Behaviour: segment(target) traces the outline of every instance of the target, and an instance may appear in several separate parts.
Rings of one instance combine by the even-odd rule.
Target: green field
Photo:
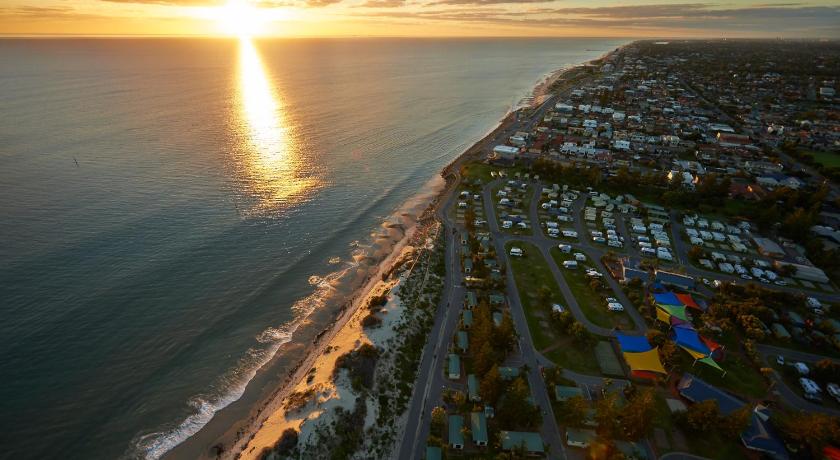
[[[802,152],[813,156],[814,160],[824,166],[829,167],[840,167],[840,154],[832,152],[821,151],[807,150],[802,150]]]
[[[564,277],[583,312],[590,321],[599,326],[609,328],[617,326],[626,329],[633,328],[634,324],[626,312],[611,312],[606,309],[605,297],[614,297],[614,293],[608,287],[597,290],[592,289],[582,267],[575,270],[567,270],[562,268],[563,261],[573,260],[573,255],[563,253],[556,247],[551,249],[552,256],[555,262],[562,271]]]
[[[551,303],[565,304],[564,299],[546,261],[536,247],[528,243],[520,242],[509,242],[506,246],[506,251],[515,246],[521,248],[525,254],[521,257],[510,257],[510,267],[514,276],[535,348],[540,351],[550,347],[545,356],[562,367],[575,371],[596,374],[600,373],[599,368],[592,352],[578,348],[569,337],[557,335],[550,325]],[[538,293],[545,287],[550,293],[550,301],[546,303],[540,302]]]

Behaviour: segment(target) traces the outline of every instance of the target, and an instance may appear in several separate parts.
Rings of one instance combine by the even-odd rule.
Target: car
[[[711,285],[711,281],[707,278],[702,278],[702,281],[704,285]]]
[[[606,243],[606,239],[602,237],[593,237],[592,240],[593,242],[602,244]]]
[[[840,403],[840,385],[839,385],[835,383],[829,383],[826,388],[827,388],[828,393],[836,400]]]
[[[624,308],[622,304],[618,303],[609,303],[608,306],[608,310],[610,311],[619,312],[624,311]]]
[[[822,403],[822,399],[819,394],[820,393],[810,392],[805,392],[804,391],[803,396],[805,399],[818,404]]]
[[[552,311],[554,312],[561,313],[565,312],[565,308],[559,304],[556,304],[556,303],[552,305]]]
[[[617,299],[612,297],[608,297],[607,299],[606,297],[606,302],[609,303],[618,303],[618,301]]]
[[[785,365],[785,360],[784,356],[780,355],[778,355],[776,361],[777,364],[781,366]]]
[[[747,274],[741,274],[740,277],[745,280],[751,280],[753,279],[752,276],[751,276]]]
[[[777,280],[773,283],[779,286],[786,286],[788,283],[784,280]]]

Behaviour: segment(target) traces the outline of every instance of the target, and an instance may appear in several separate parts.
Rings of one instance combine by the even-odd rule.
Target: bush
[[[361,324],[363,328],[368,328],[377,327],[381,325],[382,321],[375,313],[371,312],[366,316],[362,319]]]

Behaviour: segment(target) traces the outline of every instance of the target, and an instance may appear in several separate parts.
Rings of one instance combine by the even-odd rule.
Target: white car
[[[609,312],[610,311],[619,312],[624,311],[624,308],[622,304],[616,302],[612,302],[607,304]]]
[[[516,247],[512,247],[510,251],[510,255],[513,256],[521,257],[524,254],[521,248]]]
[[[840,386],[839,386],[835,383],[829,383],[826,388],[828,392],[833,398],[839,402],[840,402]]]

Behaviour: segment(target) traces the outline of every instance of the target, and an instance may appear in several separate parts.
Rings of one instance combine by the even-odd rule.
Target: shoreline
[[[526,106],[512,107],[489,132],[473,143],[439,171],[427,184],[442,180],[441,188],[434,191],[414,221],[404,232],[402,236],[392,247],[389,253],[375,266],[375,270],[367,275],[364,281],[348,295],[348,299],[337,311],[336,317],[319,332],[312,341],[314,346],[304,352],[304,356],[289,368],[287,375],[278,385],[249,409],[247,417],[235,423],[210,446],[205,447],[199,458],[239,458],[264,425],[272,416],[281,412],[287,399],[294,389],[304,381],[315,363],[326,355],[327,348],[348,326],[369,297],[382,282],[382,275],[390,272],[395,262],[400,260],[413,237],[421,229],[436,221],[439,208],[457,183],[457,168],[466,161],[484,152],[488,142],[510,128],[516,120],[518,111],[536,109],[551,97],[551,90],[556,82],[582,66],[596,62],[625,47],[626,44],[587,61],[559,68],[543,76],[531,92],[532,102]],[[179,450],[175,447],[164,454],[160,458],[171,458],[173,451]],[[407,203],[422,196],[422,191],[405,202]],[[261,372],[271,361],[256,371]],[[247,451],[253,454],[254,446]]]

